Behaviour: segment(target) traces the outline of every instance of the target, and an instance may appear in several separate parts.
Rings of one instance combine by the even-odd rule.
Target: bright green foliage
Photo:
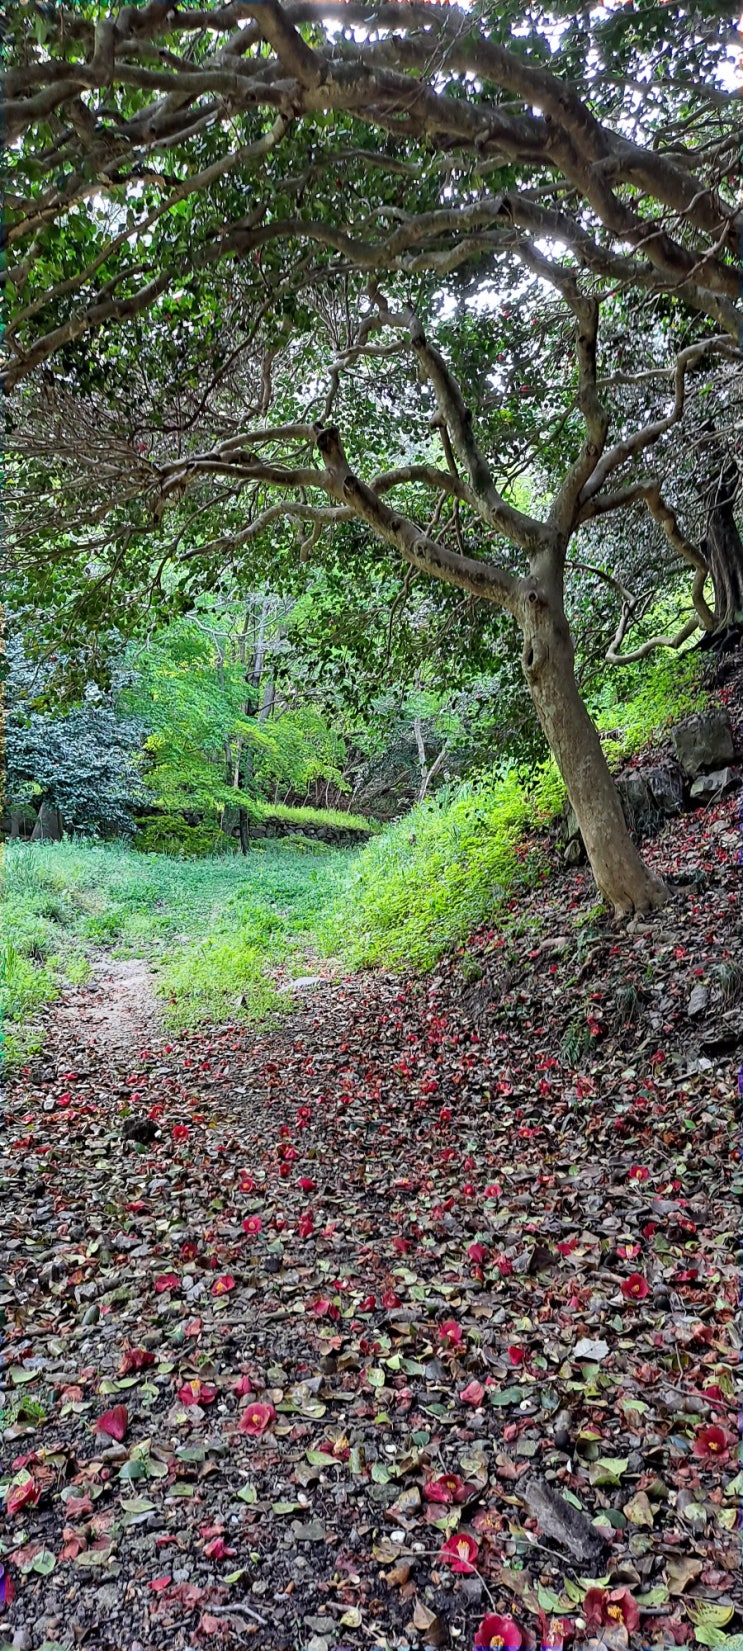
[[[346,889],[330,923],[330,936],[356,966],[382,962],[396,966],[430,967],[443,951],[464,938],[472,929],[495,918],[505,899],[515,888],[545,875],[544,858],[536,847],[523,844],[524,829],[537,823],[539,794],[521,780],[515,770],[502,778],[463,787],[417,807],[369,846],[353,866]],[[537,775],[545,800],[555,796],[552,776]]]
[[[695,650],[680,656],[665,652],[655,654],[633,665],[608,670],[599,695],[592,703],[591,708],[600,732],[616,732],[616,737],[601,741],[613,769],[623,760],[633,755],[652,739],[659,742],[671,724],[699,709],[704,701],[700,681],[702,656]]]
[[[306,855],[274,843],[250,857],[214,858],[185,862],[162,855],[145,858],[116,844],[94,845],[71,842],[7,846],[5,934],[0,955],[0,1004],[11,1054],[19,1052],[18,1025],[54,996],[64,983],[86,977],[91,947],[103,944],[117,955],[145,956],[152,960],[169,1024],[182,1025],[200,1018],[243,1018],[290,1005],[291,995],[277,992],[272,972],[281,967],[288,978],[307,971],[314,932],[341,885],[349,855],[329,850],[309,866]]]

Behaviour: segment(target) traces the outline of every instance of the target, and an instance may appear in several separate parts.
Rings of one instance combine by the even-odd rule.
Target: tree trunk
[[[734,462],[727,462],[716,481],[707,493],[708,512],[705,538],[701,547],[708,563],[714,591],[715,634],[743,621],[743,542],[734,516],[734,506],[739,483],[737,467]]]
[[[62,837],[62,824],[59,812],[55,807],[46,801],[42,801],[31,835],[31,841],[45,840],[50,841],[59,841]]]
[[[559,602],[531,581],[520,618],[524,639],[522,665],[542,729],[562,777],[579,824],[587,855],[599,890],[618,916],[659,907],[667,896],[663,883],[645,866],[629,836],[619,797],[595,728],[581,699],[574,672],[574,650],[569,628]]]
[[[239,837],[241,853],[246,856],[249,851],[250,838],[249,833],[249,822],[247,809],[242,806],[239,809]]]

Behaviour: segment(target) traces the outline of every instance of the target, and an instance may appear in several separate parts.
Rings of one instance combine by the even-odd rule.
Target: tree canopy
[[[14,14],[6,121],[15,152],[10,225],[15,303],[6,364],[18,468],[13,554],[26,599],[53,591],[66,626],[142,623],[143,605],[170,616],[229,575],[296,591],[333,536],[347,549],[349,583],[366,567],[406,567],[393,608],[421,574],[514,617],[523,635],[522,664],[542,726],[575,800],[581,776],[566,772],[572,746],[590,738],[578,697],[564,701],[574,650],[563,605],[589,566],[617,597],[616,657],[644,604],[631,585],[639,520],[652,564],[689,572],[691,607],[675,640],[732,623],[743,607],[743,547],[734,524],[710,531],[710,490],[729,475],[724,507],[731,511],[738,482],[736,397],[740,387],[736,107],[730,92],[731,23],[719,6],[551,7],[244,3],[188,9],[157,2],[138,8],[28,6]],[[689,487],[689,443],[711,474],[706,493]],[[651,897],[639,887],[614,903]]]

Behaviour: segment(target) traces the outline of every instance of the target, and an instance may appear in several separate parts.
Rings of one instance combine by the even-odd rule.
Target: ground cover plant
[[[285,965],[294,974],[306,973],[314,935],[345,874],[344,857],[329,849],[319,855],[274,843],[257,849],[247,858],[215,856],[197,860],[139,853],[121,845],[71,842],[7,845],[1,986],[6,1041],[12,1055],[29,1017],[65,985],[85,978],[101,949],[117,956],[142,956],[151,961],[171,1024],[232,1013],[242,1003],[247,1012],[264,1013],[280,1003],[271,971]]]

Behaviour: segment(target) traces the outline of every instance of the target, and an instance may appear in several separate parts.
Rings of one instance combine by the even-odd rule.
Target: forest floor
[[[598,908],[587,871],[568,872],[514,904],[505,928],[480,932],[425,980],[373,973],[317,983],[278,1027],[206,1026],[168,1038],[156,1029],[146,971],[115,1020],[107,1012],[121,982],[104,972],[48,1009],[45,1046],[13,1080],[7,1099],[2,1224],[7,1273],[0,1287],[7,1385],[3,1445],[5,1586],[13,1597],[0,1618],[0,1645],[151,1651],[254,1646],[271,1651],[472,1646],[486,1612],[514,1617],[525,1646],[576,1639],[608,1645],[743,1644],[743,1594],[736,1527],[741,1488],[734,1393],[741,1244],[736,1106],[741,1029],[737,798],[672,821],[646,854],[674,883],[661,912],[618,929]]]

